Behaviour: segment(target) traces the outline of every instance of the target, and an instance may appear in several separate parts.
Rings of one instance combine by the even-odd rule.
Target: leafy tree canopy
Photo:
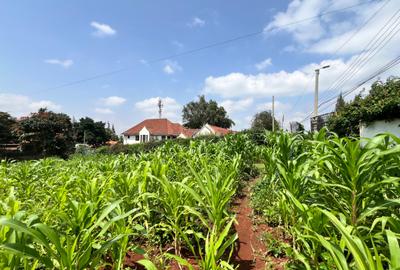
[[[108,140],[118,138],[114,133],[113,135],[112,129],[105,127],[105,123],[100,121],[96,122],[92,119],[88,117],[80,118],[79,122],[74,123],[74,135],[76,141],[82,143],[84,142],[88,144],[97,146],[102,145]]]
[[[263,111],[254,115],[252,122],[251,127],[253,130],[268,130],[272,131],[272,118],[273,120],[272,113],[269,111]],[[274,126],[275,130],[279,129],[279,124],[277,120],[275,118],[274,121]]]
[[[344,108],[346,104],[342,94],[341,92],[337,100],[335,108],[335,112],[339,112]]]
[[[66,156],[73,148],[72,127],[71,121],[68,115],[61,113],[55,113],[46,109],[39,109],[38,113],[33,113],[28,117],[26,117],[19,121],[17,131],[20,136],[20,139],[23,150],[37,154]]]
[[[10,116],[11,115],[6,112],[0,112],[0,144],[12,143],[16,141],[16,137],[13,133],[16,123],[15,119]]]
[[[359,126],[360,122],[369,123],[378,120],[391,120],[396,118],[400,118],[400,80],[397,78],[390,78],[385,82],[377,81],[372,85],[368,95],[363,98],[359,95],[356,96],[353,101],[344,104],[344,105],[341,109],[336,111],[336,114],[329,119],[328,128],[342,136],[359,136]]]
[[[185,127],[192,128],[200,128],[207,123],[211,125],[218,126],[224,128],[230,128],[234,123],[227,115],[227,113],[223,107],[218,105],[216,101],[212,100],[206,101],[204,95],[200,96],[198,101],[194,101],[190,102],[184,106],[182,113],[183,113],[183,122]]]

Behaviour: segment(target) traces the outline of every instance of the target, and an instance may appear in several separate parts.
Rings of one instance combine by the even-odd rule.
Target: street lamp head
[[[330,67],[330,65],[325,65],[327,66],[324,66],[320,69],[325,69]]]

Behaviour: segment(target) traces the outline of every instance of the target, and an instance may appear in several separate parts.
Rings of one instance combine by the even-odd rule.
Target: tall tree
[[[273,119],[271,111],[263,111],[255,114],[252,121],[251,128],[254,130],[272,130],[272,119]],[[274,118],[274,126],[275,130],[279,129],[279,125],[278,121]]]
[[[16,137],[13,132],[14,128],[15,128],[16,122],[14,118],[9,114],[6,112],[0,112],[0,144],[12,143],[16,141]]]
[[[335,112],[338,113],[343,110],[346,104],[342,95],[342,93],[340,93],[340,95],[338,97],[335,107]]]
[[[56,155],[64,157],[68,155],[72,151],[74,143],[72,136],[72,126],[71,121],[68,115],[61,113],[55,113],[46,109],[39,109],[38,113],[33,113],[28,117],[23,118],[19,123],[17,131],[20,136],[22,146],[22,150],[36,154],[42,154],[46,156],[51,155]]]
[[[96,122],[92,119],[88,117],[80,118],[79,122],[76,122],[74,126],[74,132],[76,135],[76,141],[82,143],[84,142],[91,145],[97,146],[102,145],[107,141],[111,139],[111,134],[105,126],[106,124],[100,121]]]
[[[230,128],[234,123],[228,116],[226,111],[222,106],[218,106],[217,102],[213,100],[206,101],[204,95],[200,96],[198,101],[192,101],[185,105],[182,112],[183,114],[183,122],[185,127],[192,128],[201,128],[204,124],[208,124],[218,126],[224,128]]]

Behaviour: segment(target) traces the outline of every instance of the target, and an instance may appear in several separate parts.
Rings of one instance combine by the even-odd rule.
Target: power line
[[[264,28],[263,30],[245,34],[229,39],[213,43],[197,48],[189,50],[179,53],[173,54],[148,61],[148,63],[156,63],[175,58],[182,56],[189,55],[201,51],[215,47],[221,46],[238,41],[260,35],[264,33]],[[273,28],[269,30],[276,30],[289,27],[298,24],[308,21],[317,19],[324,16],[331,14],[340,12],[364,5],[376,0],[368,0],[370,1],[365,1],[358,4],[349,6],[339,9],[323,12],[318,14],[318,15],[302,19],[289,23],[280,26],[271,27]],[[82,79],[74,81],[57,86],[45,89],[41,91],[48,91],[63,88],[93,80],[123,72],[133,69],[133,67],[127,67],[119,69],[113,71],[102,73],[89,77]]]
[[[400,12],[399,8],[385,24],[384,26],[380,28],[374,36],[368,43],[362,51],[343,72],[335,82],[329,87],[327,91],[338,89],[341,87],[360,70],[360,65],[362,69],[362,67],[371,60],[373,56],[385,47],[398,31],[397,31],[392,34],[399,24],[398,25],[397,21],[400,17],[396,17],[395,21],[391,22],[394,17]],[[387,26],[391,23],[391,24],[388,28]],[[389,33],[387,32],[391,29]],[[379,39],[384,38],[381,40]]]
[[[400,64],[400,55],[390,61],[365,79],[352,88],[348,90],[343,93],[343,97],[347,96],[356,90],[361,86],[375,78],[383,73]],[[308,119],[312,116],[312,112],[305,117],[301,122],[302,123]],[[328,107],[332,105],[334,101],[332,103],[328,104],[326,108],[324,108],[324,110]],[[334,97],[336,98],[340,95],[338,95]],[[327,102],[323,103],[327,105]],[[321,103],[320,106],[322,105]]]
[[[366,20],[364,22],[349,38],[345,40],[343,44],[342,44],[337,48],[333,54],[334,55],[335,55],[347,45],[357,34],[373,20],[379,12],[381,12],[383,9],[391,0],[387,0]],[[333,84],[328,88],[328,91],[331,87],[332,89]]]
[[[334,88],[338,89],[344,85],[347,82],[364,67],[368,62],[388,44],[397,33],[400,30],[396,30],[396,29],[400,24],[395,22],[385,30],[383,35],[382,35],[376,40],[372,46],[373,46],[379,41],[379,42],[374,48],[367,50],[365,50],[366,54],[359,59],[354,64],[346,74],[346,75],[342,81],[338,83],[338,85]],[[378,40],[382,37],[384,38],[381,41]],[[396,21],[400,19],[400,15],[396,20]],[[400,12],[400,9],[397,11]]]
[[[376,17],[376,15],[392,0],[386,0],[368,19],[364,21],[364,23],[358,27],[358,29],[347,39],[334,51],[332,55],[335,55],[347,45],[363,28]],[[296,107],[297,105],[304,96],[304,94],[297,99],[294,106],[292,107]],[[308,88],[310,83],[309,83],[307,87]],[[312,79],[311,77],[310,81]]]

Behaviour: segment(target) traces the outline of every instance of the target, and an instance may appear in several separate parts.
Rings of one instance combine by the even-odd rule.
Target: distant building
[[[147,119],[143,121],[122,133],[123,137],[123,144],[132,144],[143,143],[151,141],[158,141],[176,138],[183,132],[184,127],[178,123],[174,123],[169,120],[164,118],[165,119]]]
[[[328,123],[329,119],[334,113],[332,112],[328,113],[326,113],[321,115],[315,116],[310,119],[311,125],[311,131],[318,131],[324,127],[326,127]]]
[[[294,121],[289,123],[290,125],[290,132],[295,133],[295,132],[299,132],[304,130],[304,126],[301,123]]]
[[[200,130],[193,135],[193,137],[207,136],[209,135],[220,136],[224,136],[228,134],[234,133],[234,131],[216,126],[205,124]]]
[[[223,136],[234,132],[228,129],[223,128],[206,124],[200,129],[189,129],[185,127],[178,123],[174,123],[169,120],[164,118],[165,119],[147,119],[143,121],[122,133],[123,137],[123,144],[132,144],[143,143],[153,141],[159,141],[178,138],[195,138],[195,137],[211,135],[216,136]]]

